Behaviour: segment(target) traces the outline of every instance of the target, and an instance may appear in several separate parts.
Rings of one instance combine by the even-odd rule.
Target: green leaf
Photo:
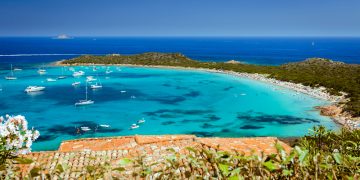
[[[229,173],[229,166],[224,164],[219,164],[219,168],[224,175],[227,176]]]
[[[278,151],[279,152],[284,151],[284,148],[279,144],[281,143],[276,143],[275,146]]]
[[[268,170],[273,171],[279,168],[272,162],[270,161],[266,161],[268,162],[264,162],[263,164]]]
[[[282,171],[282,174],[285,176],[291,176],[292,172],[292,170],[286,170],[286,169]]]
[[[14,159],[16,163],[23,164],[30,164],[35,161],[32,160],[32,159],[21,157],[17,158]]]
[[[240,167],[233,169],[230,173],[231,177],[235,177],[233,176],[237,177],[240,173]]]
[[[127,158],[122,158],[124,159],[119,160],[119,164],[122,166],[124,166],[132,162],[132,160]]]
[[[173,149],[175,148],[169,148],[166,150],[174,153],[175,153],[177,152]]]
[[[336,162],[336,163],[341,164],[342,164],[343,160],[342,162],[342,157],[340,153],[333,153],[333,156]]]
[[[229,180],[239,180],[240,178],[240,176],[236,175],[237,176],[232,176],[227,179]]]
[[[302,152],[301,148],[299,146],[295,146],[295,150],[296,150],[298,154],[301,154]]]
[[[40,168],[36,167],[32,169],[31,168],[30,173],[31,177],[36,177],[40,175],[39,171],[40,173]]]
[[[64,172],[64,169],[62,165],[60,164],[59,163],[56,167],[56,168],[60,173]]]
[[[117,167],[119,168],[115,168],[111,170],[115,171],[119,171],[120,172],[125,171],[125,168],[121,167]]]
[[[186,147],[186,149],[192,152],[197,153],[197,152],[194,148],[190,147]]]
[[[299,160],[300,164],[304,164],[304,161],[307,156],[309,151],[308,150],[304,150],[300,152],[299,155]]]

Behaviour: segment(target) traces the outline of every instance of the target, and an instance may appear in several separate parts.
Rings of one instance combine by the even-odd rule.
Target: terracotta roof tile
[[[54,151],[36,152],[26,155],[26,157],[45,164],[49,171],[54,170],[56,163],[65,163],[71,166],[70,171],[64,176],[69,177],[75,177],[76,175],[75,171],[83,168],[88,165],[96,165],[107,162],[111,163],[115,163],[120,159],[127,157],[129,158],[141,155],[146,155],[145,160],[146,162],[158,161],[171,154],[167,149],[171,148],[178,152],[185,154],[189,152],[184,148],[189,147],[206,147],[212,149],[231,151],[235,151],[249,155],[252,153],[259,154],[262,152],[268,154],[277,152],[274,143],[277,141],[284,147],[286,151],[290,151],[290,147],[276,138],[271,137],[249,138],[198,138],[192,135],[167,135],[163,136],[130,136],[107,138],[95,138],[64,141],[60,146],[58,151]],[[23,166],[22,169],[24,173],[28,166]]]

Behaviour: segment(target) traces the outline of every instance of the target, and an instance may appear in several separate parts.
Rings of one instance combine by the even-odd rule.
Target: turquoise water
[[[18,80],[10,81],[0,78],[0,85],[3,89],[0,93],[0,114],[25,115],[31,126],[39,130],[41,134],[40,138],[33,146],[33,150],[50,150],[57,149],[62,140],[81,138],[141,134],[194,134],[199,136],[241,137],[248,136],[274,136],[283,137],[305,135],[312,126],[321,124],[330,128],[336,128],[336,126],[329,118],[321,116],[312,108],[329,102],[319,100],[268,84],[247,79],[243,79],[223,74],[211,73],[198,71],[129,67],[122,67],[120,72],[117,67],[110,67],[113,73],[105,75],[106,67],[100,67],[95,73],[90,67],[75,67],[75,69],[85,71],[86,75],[80,78],[73,78],[67,66],[63,71],[61,67],[48,67],[46,76],[37,74],[37,69],[34,68],[16,72]],[[89,74],[102,81],[103,89],[89,90],[89,98],[96,103],[85,107],[75,107],[74,103],[85,97],[85,78]],[[24,94],[24,89],[30,85],[39,85],[47,87],[44,92],[33,94]],[[134,131],[129,129],[130,125],[142,118],[147,121]],[[47,83],[46,78],[56,78],[64,73],[68,78]],[[93,130],[86,132],[77,133],[77,127],[86,126]],[[70,84],[76,81],[83,82],[79,87],[74,87]],[[109,124],[110,128],[97,127],[100,124]],[[5,76],[8,71],[0,71],[0,76]]]

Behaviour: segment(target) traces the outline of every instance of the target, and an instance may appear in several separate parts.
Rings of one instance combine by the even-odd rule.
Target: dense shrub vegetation
[[[326,130],[323,126],[313,129],[308,136],[306,136],[300,140],[298,146],[296,146],[289,152],[285,152],[281,146],[276,145],[278,153],[270,155],[264,155],[260,156],[254,155],[246,156],[242,154],[231,152],[219,151],[205,147],[187,147],[187,154],[181,154],[172,149],[168,150],[173,153],[163,161],[151,163],[145,163],[146,155],[131,159],[122,159],[112,165],[104,160],[103,165],[90,165],[79,172],[77,178],[94,179],[137,179],[141,178],[148,179],[356,179],[360,178],[360,130],[351,131],[344,129],[338,133]],[[0,179],[20,177],[27,179],[38,177],[41,179],[63,179],[65,174],[71,168],[65,164],[57,164],[53,170],[45,169],[41,164],[28,159],[18,158],[16,159],[8,159],[6,164],[0,165]],[[19,164],[31,164],[29,169],[22,174],[19,171]]]
[[[64,61],[63,64],[86,64],[90,63],[97,64],[123,64],[146,65],[179,66],[183,67],[204,68],[223,70],[228,70],[238,72],[254,73],[269,74],[270,76],[279,80],[294,82],[314,87],[315,86],[325,86],[330,93],[336,94],[340,92],[346,92],[350,101],[346,103],[345,110],[355,116],[360,116],[360,65],[347,64],[319,58],[314,58],[306,60],[302,62],[285,64],[280,66],[268,66],[244,64],[238,64],[218,62],[203,62],[192,60],[179,53],[168,54],[160,53],[145,53],[143,54],[128,56],[117,55],[99,56],[82,56],[72,59]]]

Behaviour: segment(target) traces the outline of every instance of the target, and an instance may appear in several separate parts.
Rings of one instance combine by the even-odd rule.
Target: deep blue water
[[[114,38],[94,37],[84,38],[86,37],[63,40],[54,39],[47,37],[35,38],[0,38],[0,66],[9,63],[20,63],[23,65],[26,63],[40,63],[53,61],[77,56],[81,54],[107,54],[111,53],[128,54],[134,54],[146,52],[179,52],[185,54],[191,58],[203,61],[227,61],[233,59],[249,63],[278,65],[288,62],[300,61],[312,57],[323,57],[346,62],[360,64],[360,38],[260,38],[233,38],[229,37],[219,38],[179,38],[181,37],[174,38],[166,37],[160,38],[122,37]]]

